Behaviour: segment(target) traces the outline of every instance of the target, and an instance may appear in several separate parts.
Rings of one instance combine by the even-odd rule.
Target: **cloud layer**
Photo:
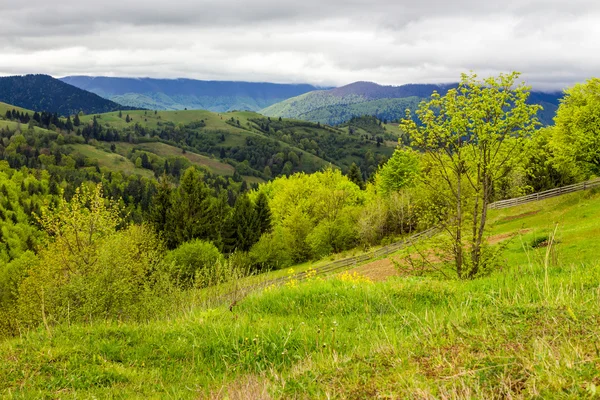
[[[494,2],[471,0],[446,1],[364,0],[243,1],[139,0],[105,0],[101,2],[66,0],[30,0],[21,4],[0,0],[0,74],[46,73],[56,76],[77,74],[119,76],[183,77],[205,79],[292,82],[305,82],[327,85],[340,85],[359,80],[368,80],[386,84],[401,84],[413,82],[448,82],[457,80],[461,72],[472,70],[482,75],[514,70],[522,71],[525,80],[538,89],[559,89],[592,76],[600,70],[600,53],[597,48],[600,37],[600,2],[589,0],[529,0]]]

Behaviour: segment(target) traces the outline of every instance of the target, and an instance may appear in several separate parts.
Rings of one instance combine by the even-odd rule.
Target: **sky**
[[[70,75],[114,76],[280,82],[338,86],[357,81],[370,81],[391,85],[410,83],[442,83],[458,81],[461,73],[473,71],[482,77],[515,70],[523,73],[523,80],[538,90],[558,90],[596,75],[600,69],[600,0],[460,0],[454,1],[432,0],[298,0],[294,1],[250,0],[103,0],[91,2],[84,0],[29,0],[20,2],[0,0],[0,75],[43,73],[58,77]]]

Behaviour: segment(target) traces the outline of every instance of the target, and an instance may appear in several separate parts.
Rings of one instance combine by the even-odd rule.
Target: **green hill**
[[[600,295],[600,266],[596,259],[572,258],[561,250],[573,246],[598,252],[598,242],[570,242],[578,235],[589,235],[592,218],[598,218],[599,194],[586,192],[494,213],[494,233],[518,232],[525,228],[547,233],[557,217],[566,229],[560,233],[557,256],[544,263],[547,248],[541,247],[511,258],[505,267],[486,277],[467,282],[419,275],[418,271],[375,283],[359,274],[346,273],[325,279],[314,278],[302,283],[290,281],[281,288],[268,288],[231,304],[206,307],[187,297],[176,312],[141,324],[127,321],[64,325],[52,328],[50,334],[41,328],[0,343],[1,393],[19,397],[69,397],[284,398],[543,398],[596,398],[600,369],[596,342]],[[551,219],[531,211],[550,212]],[[531,241],[524,239],[522,247],[526,249]]]
[[[140,111],[116,112],[97,115],[88,115],[81,117],[81,136],[102,142],[129,141],[140,146],[146,146],[144,150],[163,156],[160,150],[149,145],[158,142],[180,150],[169,150],[171,155],[188,151],[204,156],[206,160],[214,160],[211,170],[229,174],[235,169],[239,174],[264,179],[283,174],[301,171],[314,172],[331,163],[345,170],[354,162],[366,173],[372,173],[383,159],[391,156],[396,145],[393,141],[382,145],[384,136],[364,135],[309,122],[293,120],[272,120],[254,112],[232,112],[220,114],[202,110],[174,111]],[[229,169],[222,166],[229,164]]]

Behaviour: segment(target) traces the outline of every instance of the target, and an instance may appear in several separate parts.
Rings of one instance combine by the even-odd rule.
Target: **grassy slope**
[[[232,312],[225,308],[206,310],[185,307],[167,318],[146,324],[112,323],[55,328],[52,339],[42,329],[0,344],[0,392],[19,397],[45,397],[200,398],[212,393],[213,398],[258,398],[264,393],[274,398],[428,398],[432,397],[489,398],[592,398],[600,381],[600,357],[597,346],[600,317],[600,265],[593,253],[578,260],[563,256],[562,263],[544,268],[510,247],[507,252],[513,261],[508,269],[474,281],[462,282],[411,277],[374,284],[351,278],[309,282],[255,294],[241,302]],[[547,232],[556,220],[564,222],[559,251],[571,256],[600,248],[591,236],[598,229],[591,219],[598,216],[600,195],[587,192],[497,212],[492,214],[494,235],[527,228]],[[539,214],[522,215],[543,208]]]
[[[125,173],[126,174],[136,174],[150,178],[154,177],[153,171],[141,168],[136,168],[133,162],[119,154],[106,152],[93,146],[84,144],[70,145],[76,152],[81,154],[86,157],[92,159],[97,160],[100,167],[105,168],[112,171]]]
[[[207,168],[215,174],[224,175],[233,175],[235,168],[230,165],[215,159],[188,151],[184,154],[181,149],[161,142],[153,142],[151,143],[141,143],[137,144],[123,143],[117,143],[117,151],[119,152],[120,148],[127,151],[133,148],[136,148],[144,150],[162,157],[168,157],[173,156],[184,157],[189,160],[192,164]]]
[[[206,124],[206,129],[221,131],[225,133],[225,142],[222,143],[223,146],[245,146],[247,136],[250,137],[262,136],[248,127],[248,119],[253,118],[262,117],[261,115],[248,111],[241,111],[222,113],[218,113],[202,110],[166,111],[158,111],[155,115],[153,111],[143,111],[124,111],[120,119],[117,112],[101,114],[98,121],[102,124],[109,124],[114,127],[121,129],[133,124],[138,123],[149,128],[154,129],[158,127],[158,123],[171,122],[177,124],[181,123],[186,124],[196,121],[203,120]],[[290,147],[295,150],[304,153],[305,160],[310,160],[317,165],[325,166],[329,163],[316,156],[294,147]],[[230,125],[226,121],[233,117],[236,120],[240,119],[240,127]],[[89,115],[81,118],[82,122],[88,122],[92,120],[93,115]],[[124,120],[128,114],[132,121],[129,124]],[[284,144],[286,148],[290,145]]]
[[[22,113],[22,112],[29,113],[31,117],[34,113],[34,111],[26,109],[21,107],[15,106],[2,102],[0,102],[0,117],[4,117],[6,113],[7,109],[8,110],[12,111],[13,109]]]

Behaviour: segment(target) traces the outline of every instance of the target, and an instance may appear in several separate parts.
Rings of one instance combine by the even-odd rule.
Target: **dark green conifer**
[[[351,166],[347,176],[349,180],[356,184],[359,188],[364,189],[364,182],[363,180],[361,171],[359,167],[354,163]]]

